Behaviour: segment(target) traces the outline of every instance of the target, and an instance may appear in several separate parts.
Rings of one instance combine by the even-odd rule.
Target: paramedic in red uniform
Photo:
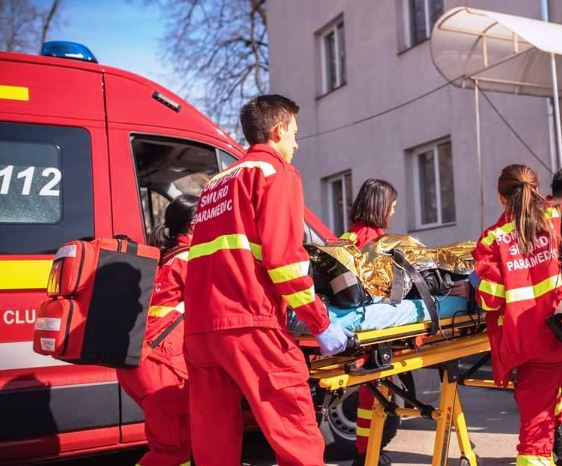
[[[334,354],[345,349],[347,336],[340,326],[329,322],[325,306],[315,293],[312,278],[308,275],[309,258],[303,246],[304,222],[304,206],[301,180],[298,172],[291,164],[296,145],[298,106],[289,99],[276,95],[263,95],[255,98],[242,108],[240,118],[245,137],[251,145],[246,156],[212,179],[201,194],[189,262],[189,279],[186,286],[186,349],[190,382],[190,408],[194,459],[198,466],[240,466],[243,427],[241,401],[246,399],[260,427],[276,454],[278,466],[323,466],[324,441],[317,426],[310,390],[307,384],[308,372],[303,355],[287,329],[287,305],[291,306],[316,337],[324,355]]]
[[[145,430],[149,450],[139,461],[140,466],[186,466],[190,464],[191,446],[189,427],[188,378],[183,351],[184,329],[183,323],[184,305],[183,295],[187,273],[188,250],[190,245],[192,225],[198,197],[188,194],[184,194],[175,199],[167,208],[165,214],[165,223],[156,229],[152,237],[151,243],[161,248],[162,254],[149,310],[145,340],[145,346],[148,354],[139,367],[134,369],[117,369],[118,379],[124,389],[139,405],[143,410],[145,418]]]
[[[556,406],[559,401],[559,392],[562,382],[562,345],[545,321],[553,314],[562,295],[562,280],[558,258],[560,242],[560,218],[557,210],[545,204],[544,198],[539,194],[537,176],[531,169],[523,165],[511,165],[504,168],[498,180],[499,198],[505,209],[495,225],[484,231],[473,254],[476,262],[476,271],[481,280],[476,292],[477,303],[486,313],[486,319],[492,354],[492,367],[496,384],[506,386],[514,369],[516,373],[515,399],[520,411],[520,429],[516,466],[551,465]]]
[[[554,448],[553,446],[554,459],[557,466],[562,466],[562,399],[558,405],[555,412],[557,416],[554,437]],[[562,170],[558,170],[553,176],[551,184],[551,195],[547,196],[547,200],[552,204],[557,207],[559,214],[560,214],[562,203]]]
[[[387,228],[394,213],[397,201],[397,192],[391,184],[384,180],[370,178],[363,183],[353,204],[350,215],[352,224],[348,232],[344,233],[340,238],[349,240],[361,249],[385,233],[383,229]],[[370,429],[374,396],[366,385],[360,385],[359,390],[359,398],[357,414],[356,443],[356,457],[352,466],[360,466],[364,465]]]

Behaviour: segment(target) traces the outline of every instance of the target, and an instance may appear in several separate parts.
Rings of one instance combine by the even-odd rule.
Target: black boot
[[[365,462],[366,456],[365,454],[360,454],[357,452],[355,452],[354,459],[352,466],[365,466]],[[378,466],[391,466],[391,460],[389,456],[387,455],[382,451],[381,450],[379,457],[379,459]]]
[[[562,466],[562,426],[557,426],[554,430],[554,436],[553,457],[554,461],[557,466]]]

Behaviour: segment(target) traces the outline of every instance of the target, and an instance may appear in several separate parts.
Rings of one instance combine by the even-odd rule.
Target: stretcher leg
[[[467,466],[477,466],[478,464],[477,458],[470,441],[465,418],[459,393],[458,392],[455,401],[453,413],[454,422],[458,443],[461,454],[461,458],[464,458],[468,463],[463,464]]]
[[[441,385],[441,392],[439,412],[440,414],[437,422],[437,426],[435,438],[432,466],[446,466],[447,464],[451,430],[453,423],[453,414],[457,392],[457,381],[448,366],[443,372],[443,377]]]
[[[375,397],[372,409],[373,413],[370,426],[370,430],[365,461],[365,466],[378,466],[380,453],[382,442],[383,431],[387,415],[386,411],[380,402]],[[389,390],[385,387],[381,387],[380,391],[387,399],[389,396]]]

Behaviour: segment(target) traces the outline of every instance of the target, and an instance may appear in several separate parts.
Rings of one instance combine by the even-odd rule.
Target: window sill
[[[429,42],[430,38],[430,37],[427,38],[415,44],[413,44],[405,48],[398,51],[397,55],[399,56],[406,53],[419,46],[428,42]]]
[[[426,226],[419,226],[415,228],[411,229],[408,230],[408,233],[412,233],[426,231],[432,230],[454,226],[456,226],[456,221],[446,223],[438,224],[433,224]]]
[[[322,94],[316,96],[315,99],[317,101],[329,95],[334,93],[347,85],[347,80],[340,85],[341,86],[336,87],[333,89]]]

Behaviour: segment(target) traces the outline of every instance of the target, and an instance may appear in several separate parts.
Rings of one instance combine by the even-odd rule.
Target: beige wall
[[[399,191],[399,205],[390,230],[401,233],[412,229],[414,191],[408,167],[407,149],[447,136],[451,137],[453,152],[456,217],[456,225],[411,232],[427,244],[478,238],[480,222],[476,156],[474,93],[449,86],[400,109],[370,120],[319,136],[315,135],[381,112],[442,85],[444,81],[432,63],[428,41],[402,52],[399,0],[268,0],[271,91],[291,97],[302,107],[298,117],[300,141],[294,163],[302,173],[307,204],[327,222],[327,202],[322,191],[322,178],[351,169],[354,195],[366,178],[377,177],[389,180]],[[525,163],[535,168],[545,189],[549,189],[550,175],[511,133],[482,98],[481,105],[484,168],[485,226],[494,223],[500,211],[496,194],[496,179],[502,167],[510,163]],[[545,99],[488,94],[510,123],[548,166],[550,162]],[[315,32],[343,13],[345,28],[347,85],[319,98],[319,54]],[[540,0],[476,0],[464,2],[445,0],[445,10],[463,4],[507,13],[540,18]],[[562,15],[562,8],[551,8],[551,21]]]

